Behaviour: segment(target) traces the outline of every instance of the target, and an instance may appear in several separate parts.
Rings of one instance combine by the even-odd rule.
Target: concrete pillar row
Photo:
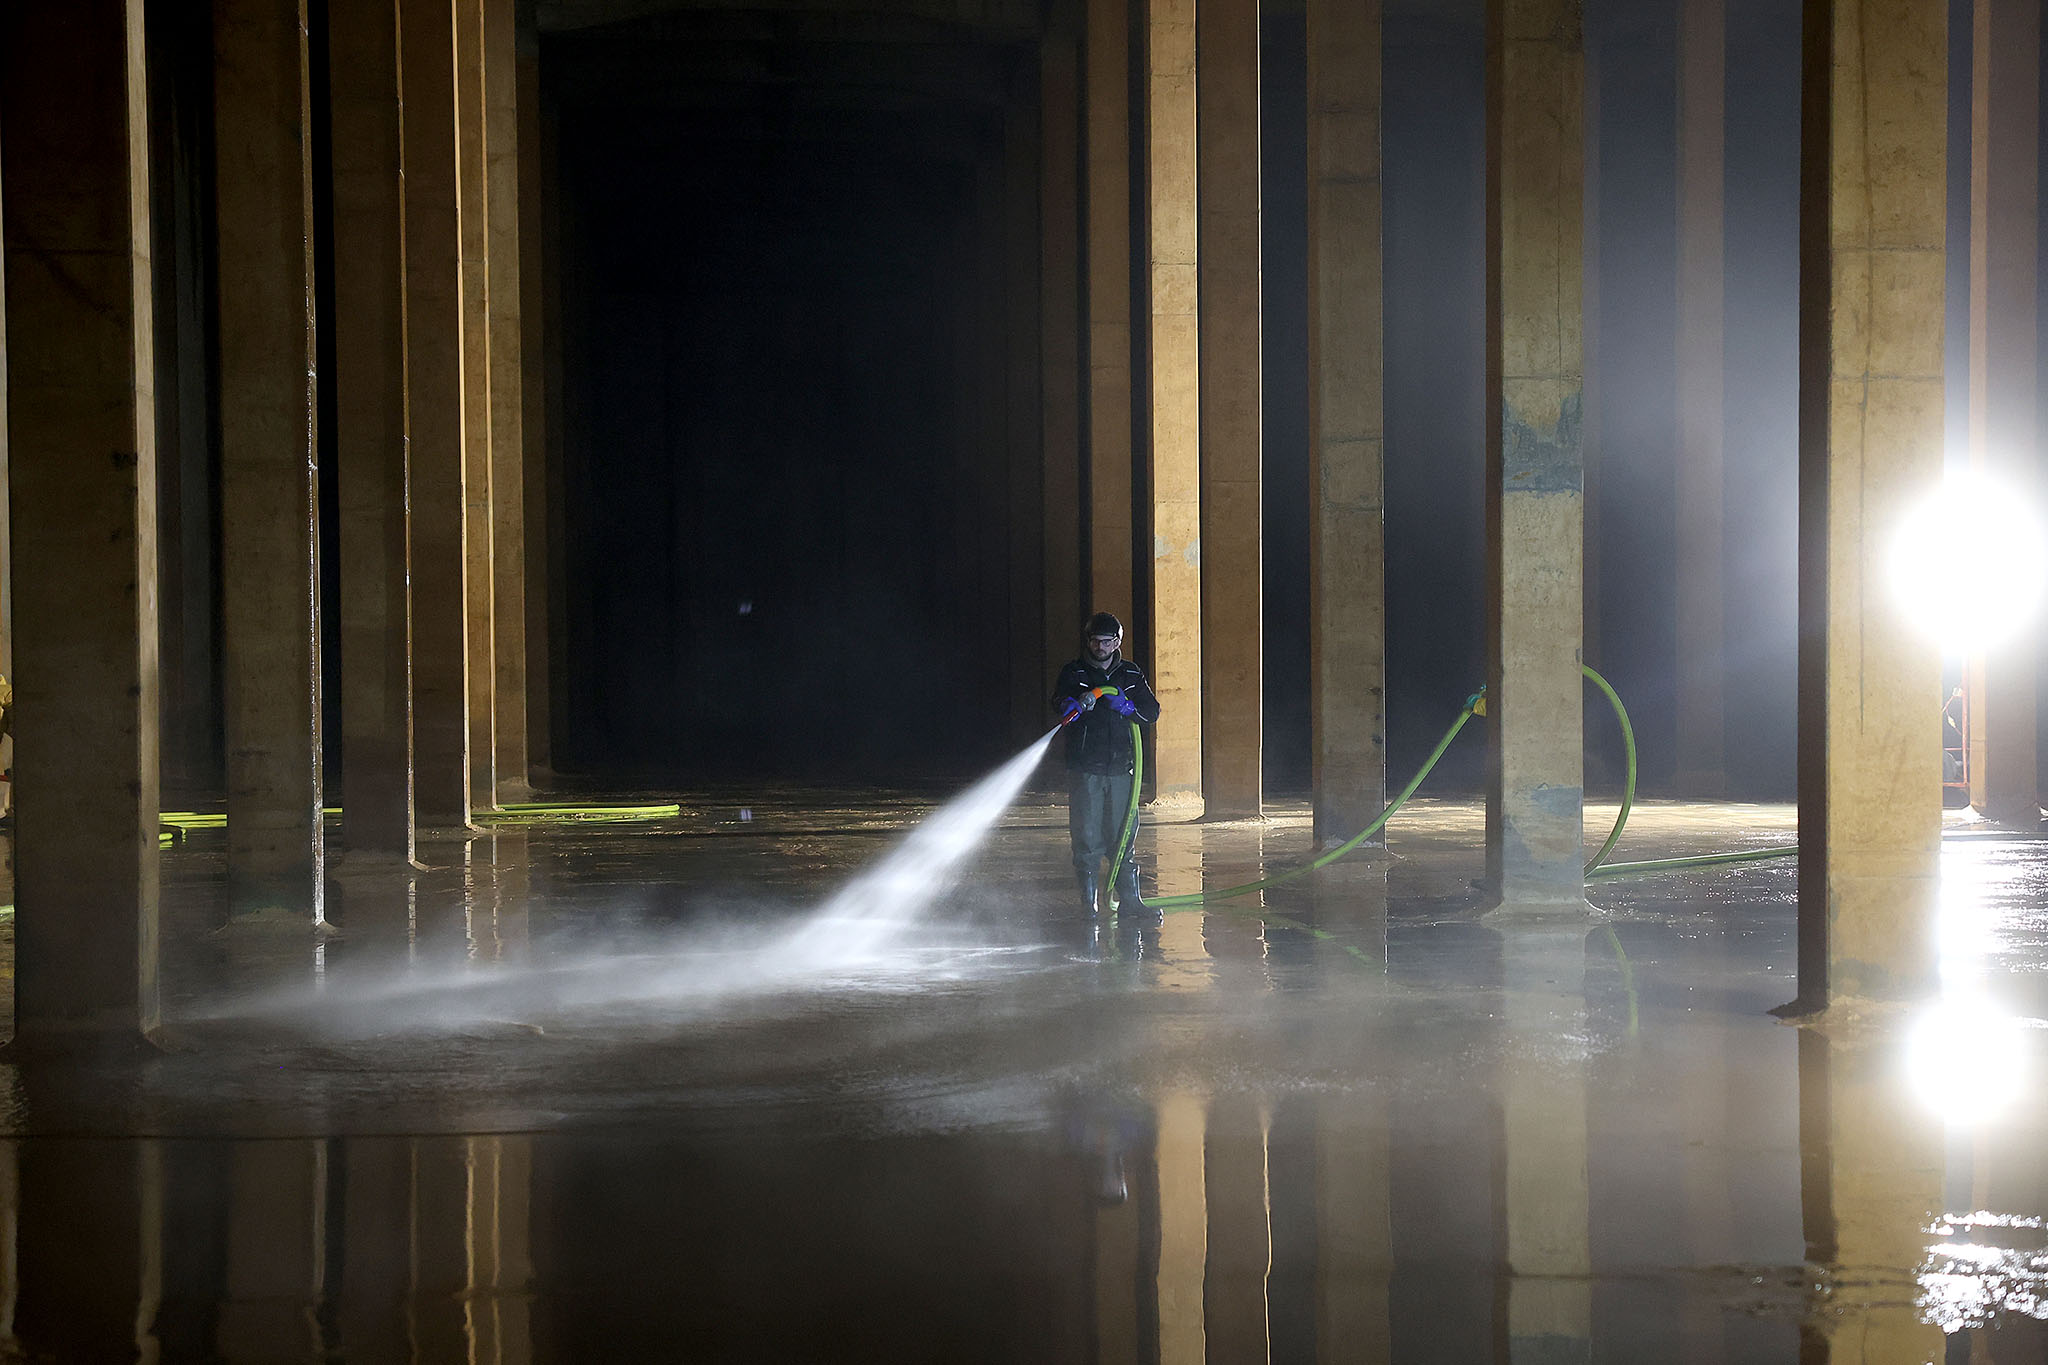
[[[0,128],[8,371],[6,399],[13,537],[17,808],[16,1047],[27,1051],[76,1043],[129,1045],[158,1027],[159,743],[156,500],[146,77],[141,0],[83,0],[66,5],[12,5],[0,10]]]
[[[466,600],[462,262],[458,215],[454,17],[447,0],[399,0],[403,122],[407,424],[410,467],[415,790],[419,823],[437,828],[466,827],[470,816],[469,665]]]
[[[1149,407],[1150,673],[1163,713],[1154,730],[1156,750],[1153,772],[1157,809],[1174,817],[1195,818],[1202,814],[1202,630],[1199,269],[1196,11],[1194,0],[1147,0],[1148,103],[1144,159],[1148,204]]]
[[[1312,778],[1314,835],[1319,849],[1344,842],[1365,827],[1385,804],[1384,299],[1380,166],[1382,9],[1379,0],[1309,0],[1307,12],[1308,147],[1308,284]]]
[[[490,486],[495,799],[498,803],[530,799],[527,698],[524,387],[520,203],[523,187],[519,172],[525,153],[520,134],[517,43],[513,0],[483,0],[483,77],[486,180]]]
[[[1201,787],[1206,815],[1221,819],[1262,815],[1263,677],[1262,278],[1259,0],[1202,0],[1195,10],[1201,59],[1198,83],[1199,465]]]
[[[1725,794],[1725,666],[1723,505],[1724,127],[1726,76],[1725,0],[1684,0],[1680,21],[1678,101],[1678,286],[1676,350],[1678,443],[1676,474],[1677,619],[1676,716],[1677,782],[1682,794],[1709,799]]]
[[[318,506],[310,85],[304,0],[216,0],[213,26],[218,250],[226,267],[219,272],[222,612],[227,781],[228,898],[230,919],[269,912],[322,919],[323,795]]]
[[[493,500],[493,334],[489,266],[491,242],[485,87],[484,12],[488,0],[454,0],[454,76],[458,226],[462,320],[461,382],[462,386],[466,627],[468,659],[466,674],[471,808],[491,809],[497,805],[495,535]]]
[[[1943,354],[1946,206],[1947,13],[1943,0],[1808,0],[1805,13],[1800,301],[1799,997],[1812,1010],[1844,997],[1903,1001],[1938,990],[1936,936],[1941,818],[1939,648],[1895,606],[1885,580],[1890,543],[1902,516],[1942,476],[1944,435]]]
[[[414,850],[412,651],[406,423],[404,230],[397,10],[390,3],[334,3],[328,9],[333,145],[334,314],[337,484],[339,494],[343,841],[350,861],[379,857],[410,860]]]
[[[1583,40],[1579,0],[1488,0],[1487,399],[1489,412],[1487,501],[1488,877],[1505,911],[1583,907],[1582,838],[1582,364]]]
[[[1970,284],[1970,468],[2038,504],[2042,489],[2036,413],[2040,48],[2041,0],[1975,0],[1973,20]],[[2042,634],[2038,626],[1972,657],[1969,668],[1970,794],[1974,808],[1992,820],[2031,829],[2040,821],[2037,679]]]

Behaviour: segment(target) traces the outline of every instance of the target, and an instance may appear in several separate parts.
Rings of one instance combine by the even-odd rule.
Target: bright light
[[[1895,534],[1889,563],[1893,589],[1909,618],[1953,655],[1993,647],[2027,627],[2039,610],[2048,574],[2048,537],[2030,500],[1975,473],[1949,477],[1935,493],[1910,511]]]
[[[1963,1128],[1995,1120],[2026,1088],[2026,1051],[2021,1022],[1976,1000],[1949,999],[1933,1007],[1913,1025],[1907,1039],[1905,1061],[1907,1080],[1919,1101],[1952,1124]]]

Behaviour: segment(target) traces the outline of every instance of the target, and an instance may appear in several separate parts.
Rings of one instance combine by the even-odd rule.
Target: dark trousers
[[[1086,873],[1096,872],[1099,864],[1115,856],[1117,844],[1130,803],[1132,778],[1131,774],[1105,774],[1069,770],[1069,824],[1073,861],[1077,870]]]

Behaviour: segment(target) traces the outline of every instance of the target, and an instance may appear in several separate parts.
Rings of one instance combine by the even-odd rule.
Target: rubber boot
[[[1118,870],[1114,899],[1119,916],[1135,918],[1140,922],[1159,923],[1162,917],[1160,911],[1143,900],[1139,890],[1137,869],[1134,863],[1128,861]]]
[[[1092,920],[1099,916],[1100,888],[1100,872],[1093,870],[1077,870],[1077,880],[1082,900],[1085,917]]]

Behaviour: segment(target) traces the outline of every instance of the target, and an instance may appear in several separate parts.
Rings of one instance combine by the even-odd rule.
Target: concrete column
[[[2036,425],[2040,0],[1975,0],[1972,53],[1970,359],[1970,463],[1972,469],[2038,503],[2041,485]],[[1972,805],[1990,819],[2031,829],[2040,821],[2036,681],[2042,636],[2037,626],[1969,660],[1970,777]],[[1968,566],[1968,531],[1960,544]]]
[[[522,509],[526,514],[525,573],[526,727],[528,774],[546,776],[552,773],[548,544],[546,509],[549,505],[543,347],[540,340],[545,329],[544,300],[541,127],[538,38],[532,0],[517,0],[515,18],[517,123],[520,154],[517,171],[519,252],[522,485]]]
[[[304,0],[216,0],[214,12],[216,191],[220,310],[221,535],[230,915],[278,911],[322,919],[322,786],[314,334],[309,81]]]
[[[1678,63],[1678,283],[1676,352],[1678,448],[1676,475],[1677,654],[1676,709],[1677,784],[1682,795],[1709,798],[1725,794],[1723,452],[1723,156],[1726,73],[1725,0],[1682,0]]]
[[[465,546],[462,280],[457,201],[453,15],[445,0],[399,0],[402,64],[408,446],[410,463],[415,789],[419,821],[433,827],[464,827],[470,812]]]
[[[97,0],[69,5],[13,5],[0,10],[0,201],[4,201],[10,503],[13,511],[16,777],[23,796],[17,805],[16,1046],[28,1050],[72,1040],[118,1044],[154,1032],[158,1023],[158,758],[156,485],[143,18],[141,0]]]
[[[1938,987],[1936,935],[1940,827],[1940,659],[1938,647],[1893,607],[1885,576],[1892,531],[1913,501],[1939,482],[1943,462],[1943,311],[1945,228],[1946,9],[1938,0],[1807,0],[1801,230],[1799,874],[1799,996],[1810,1010],[1844,997],[1896,1000],[1929,994]]]
[[[1163,712],[1154,732],[1153,782],[1159,811],[1191,819],[1202,815],[1202,617],[1196,37],[1194,0],[1146,0],[1148,19],[1147,61],[1149,110],[1145,163],[1148,193],[1150,478],[1149,485],[1150,587],[1150,675]]]
[[[407,486],[404,257],[397,7],[388,0],[337,0],[328,7],[333,156],[334,318],[340,544],[343,838],[350,857],[411,859],[414,848],[413,737]]]
[[[1506,1224],[1509,1361],[1590,1361],[1593,1324],[1587,1078],[1584,1063],[1567,1058],[1542,1063],[1520,1057],[1503,1069],[1500,1080],[1505,1163],[1503,1208]],[[1585,947],[1583,930],[1575,924],[1562,928],[1511,929],[1504,934],[1502,1012],[1511,1041],[1575,1036],[1586,1027],[1584,996]]]
[[[489,255],[491,245],[484,70],[483,9],[495,0],[454,0],[455,69],[454,76],[462,328],[462,385],[468,723],[471,807],[489,809],[496,807],[495,521],[493,507],[493,377]]]
[[[518,76],[513,0],[483,0],[483,66],[487,220],[487,304],[489,331],[490,463],[496,794],[499,801],[531,799],[532,791],[528,778],[525,505],[524,379],[520,210],[522,153],[518,122]]]
[[[1039,499],[1043,509],[1041,658],[1048,676],[1040,679],[1037,714],[1042,717],[1050,670],[1078,654],[1077,637],[1090,608],[1083,594],[1082,418],[1081,259],[1081,86],[1078,2],[1056,10],[1056,28],[1041,45],[1040,129],[1041,354],[1044,441]]]
[[[1921,1289],[1916,1272],[1928,1253],[1927,1226],[1943,1212],[1944,1136],[1939,1121],[1919,1111],[1905,1091],[1896,1040],[1878,1036],[1839,1036],[1804,1027],[1798,1037],[1802,1210],[1808,1263],[1834,1268],[1802,1319],[1800,1361],[1828,1365],[1940,1360],[1945,1356],[1941,1327],[1925,1321],[1914,1306]]]
[[[1131,249],[1130,44],[1131,0],[1085,0],[1086,198],[1086,294],[1089,378],[1087,484],[1089,522],[1088,573],[1082,590],[1086,611],[1108,610],[1131,628],[1136,604],[1133,571],[1133,355]],[[1072,623],[1070,635],[1077,635],[1085,615]]]
[[[1359,833],[1385,805],[1384,310],[1380,166],[1381,0],[1309,0],[1307,14],[1309,139],[1308,220],[1310,548],[1313,825],[1317,847],[1328,848]]]
[[[1260,0],[1202,0],[1196,11],[1202,60],[1199,83],[1199,531],[1196,546],[1200,570],[1201,786],[1207,815],[1222,818],[1258,817],[1262,812],[1262,416],[1260,138]]]
[[[1487,328],[1488,332],[1488,706],[1487,876],[1505,909],[1582,906],[1582,564],[1581,411],[1582,30],[1579,0],[1488,0]]]

